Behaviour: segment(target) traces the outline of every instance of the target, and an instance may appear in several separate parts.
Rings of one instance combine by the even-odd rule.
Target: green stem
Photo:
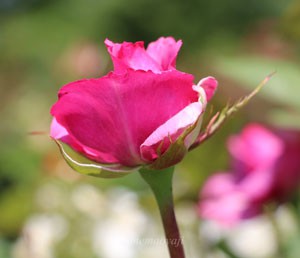
[[[174,167],[173,167],[162,170],[153,170],[141,169],[140,173],[142,177],[149,185],[155,195],[156,201],[159,207],[161,217],[164,229],[166,241],[167,242],[170,255],[171,258],[185,258],[184,252],[183,245],[176,219],[174,209],[172,187],[172,182]]]
[[[230,249],[227,244],[225,240],[221,240],[217,245],[218,248],[224,253],[229,257],[227,258],[237,258],[239,257],[235,255]]]

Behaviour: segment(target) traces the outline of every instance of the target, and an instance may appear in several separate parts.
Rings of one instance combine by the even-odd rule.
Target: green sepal
[[[85,175],[103,178],[115,178],[124,176],[138,169],[139,168],[125,167],[118,164],[104,164],[98,163],[87,158],[75,151],[68,145],[59,140],[53,139],[58,146],[63,157],[67,163],[71,168],[77,172]]]
[[[170,144],[169,148],[152,163],[145,167],[148,169],[153,170],[159,170],[167,168],[172,166],[176,164],[182,160],[188,151],[188,148],[185,143],[186,138],[190,136],[190,135],[196,127],[201,125],[202,119],[201,115],[198,120],[193,124],[187,128],[185,130],[175,141]]]
[[[215,114],[210,120],[204,131],[200,135],[198,139],[189,149],[190,150],[194,149],[208,139],[218,131],[223,125],[227,120],[229,118],[232,116],[247,104],[262,88],[270,79],[275,73],[276,72],[273,72],[264,79],[251,93],[244,97],[240,99],[232,105],[231,106],[227,105],[220,111]]]

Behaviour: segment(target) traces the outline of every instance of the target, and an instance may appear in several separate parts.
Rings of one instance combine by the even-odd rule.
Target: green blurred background
[[[207,116],[249,92],[272,71],[277,72],[259,96],[227,123],[216,136],[199,148],[191,152],[177,168],[175,183],[175,197],[178,207],[181,226],[192,234],[188,246],[190,257],[199,257],[203,249],[199,244],[205,242],[199,234],[200,221],[196,215],[195,208],[202,183],[210,173],[228,168],[228,155],[226,151],[226,138],[237,131],[250,120],[281,126],[300,127],[300,2],[296,0],[247,0],[212,0],[208,1],[194,0],[109,0],[65,0],[0,0],[0,234],[0,258],[38,258],[120,257],[149,257],[141,249],[125,256],[125,252],[115,256],[105,252],[104,247],[93,242],[95,222],[101,230],[108,224],[107,219],[117,214],[124,214],[126,209],[117,211],[113,208],[123,198],[129,202],[128,212],[132,204],[144,217],[144,230],[140,235],[144,235],[152,221],[160,233],[155,204],[146,186],[136,173],[123,178],[110,180],[95,179],[78,175],[66,166],[53,142],[46,135],[32,135],[31,132],[48,132],[51,120],[49,109],[56,100],[58,89],[66,83],[83,78],[98,77],[107,73],[113,67],[103,44],[104,39],[108,38],[115,42],[144,40],[146,44],[162,36],[172,36],[184,43],[177,60],[178,69],[195,75],[196,81],[210,74],[219,80],[219,89],[208,109]],[[299,257],[299,253],[290,240],[286,257]],[[86,201],[85,197],[94,200],[88,208],[83,205]],[[208,253],[206,257],[222,257],[212,254]],[[41,222],[37,232],[32,229]],[[100,211],[92,210],[95,205]]]

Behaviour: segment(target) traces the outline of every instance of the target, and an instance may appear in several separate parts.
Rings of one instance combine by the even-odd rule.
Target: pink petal
[[[200,80],[200,82],[196,85],[203,88],[206,94],[206,98],[208,102],[213,96],[217,88],[218,84],[217,80],[213,77],[209,76],[209,77],[204,78]]]
[[[251,217],[260,213],[263,206],[270,194],[272,183],[271,173],[260,171],[254,171],[239,179],[235,173],[218,173],[211,176],[205,183],[200,193],[199,213],[203,218],[215,220],[222,224],[229,225],[238,223],[240,220]]]
[[[241,188],[240,183],[233,173],[222,172],[212,175],[205,183],[200,193],[200,200],[198,208],[199,215],[206,219],[214,220],[225,226],[231,226],[236,224],[242,220],[258,214],[260,212],[262,203],[252,199],[253,197],[247,190],[245,186]]]
[[[201,197],[204,198],[208,198],[221,196],[228,193],[229,192],[233,191],[235,188],[235,179],[233,173],[223,172],[221,173],[217,173],[209,177],[203,186],[201,192]]]
[[[79,152],[82,152],[84,148],[73,139],[72,138],[64,127],[59,123],[58,122],[55,117],[54,117],[51,124],[50,132],[50,136],[54,139],[59,140],[70,145],[70,146],[74,146],[72,147]]]
[[[197,94],[192,90],[193,80],[193,76],[175,71],[171,71],[167,73],[157,74],[150,72],[136,71],[128,70],[127,74],[119,74],[111,73],[107,76],[97,79],[83,80],[68,84],[61,89],[59,93],[59,100],[52,108],[51,113],[62,126],[66,129],[70,136],[83,146],[96,150],[100,154],[94,159],[101,163],[105,163],[116,162],[126,166],[136,166],[144,163],[140,156],[140,146],[153,131],[191,103],[197,101]]]
[[[51,124],[50,135],[53,139],[59,140],[73,147],[73,149],[77,151],[78,152],[85,154],[88,158],[92,159],[96,159],[100,156],[104,158],[105,157],[106,162],[111,163],[115,163],[118,161],[108,154],[104,153],[100,153],[100,152],[94,149],[88,147],[84,145],[79,142],[67,132],[67,131],[62,125],[58,123],[55,117],[54,117]]]
[[[50,136],[55,139],[60,139],[64,137],[68,136],[68,132],[67,131],[63,126],[58,123],[55,117],[52,120],[50,131]]]
[[[251,171],[246,174],[245,177],[238,182],[237,187],[240,191],[244,192],[248,197],[250,199],[254,201],[255,200],[266,201],[270,194],[271,193],[274,181],[274,176],[275,176],[273,168],[261,170]]]
[[[166,70],[175,69],[176,63],[176,58],[179,51],[182,45],[182,41],[180,40],[176,42],[174,38],[170,37],[161,37],[156,41],[149,44],[147,48],[147,53],[160,65],[161,69],[165,71]]]
[[[240,221],[244,219],[249,218],[257,214],[261,211],[261,207],[254,204],[250,202],[247,198],[247,196],[240,192],[231,192],[231,193],[224,195],[214,199],[205,199],[200,202],[198,208],[198,212],[200,216],[206,219],[214,220],[221,224],[225,226],[233,226],[240,222]]]
[[[140,148],[142,158],[146,161],[151,162],[153,161],[166,151],[172,142],[176,141],[177,138],[190,126],[196,123],[203,111],[201,102],[194,102],[187,106],[182,110],[176,114],[155,130],[142,144]],[[185,142],[187,148],[193,143],[199,133],[200,127],[196,127],[196,132],[192,133],[194,137],[189,137],[187,142]]]
[[[106,38],[105,44],[109,53],[111,56],[114,66],[114,71],[118,73],[127,72],[125,71],[129,68],[136,70],[152,71],[157,73],[161,71],[160,65],[153,59],[149,56],[144,47],[144,43],[140,41],[135,43],[126,42],[120,43],[114,43]]]
[[[243,162],[245,164],[251,169],[258,169],[267,168],[272,165],[275,160],[281,155],[284,147],[282,140],[270,131],[262,126],[255,124],[250,124],[244,128],[240,135],[233,136],[229,138],[228,145],[229,150],[232,156],[239,161]]]

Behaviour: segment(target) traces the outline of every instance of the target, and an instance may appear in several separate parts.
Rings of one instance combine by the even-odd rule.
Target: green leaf
[[[92,176],[104,178],[112,178],[121,177],[126,175],[134,171],[139,169],[135,167],[125,167],[118,164],[104,164],[98,163],[87,158],[73,150],[70,146],[58,140],[54,140],[58,146],[63,157],[70,167],[76,171],[82,174]]]

